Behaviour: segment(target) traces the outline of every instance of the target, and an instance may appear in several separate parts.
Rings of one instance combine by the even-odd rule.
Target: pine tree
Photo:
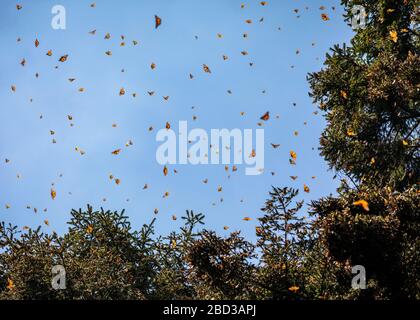
[[[361,5],[365,11],[365,25],[357,29],[350,45],[335,46],[326,57],[325,66],[321,71],[309,75],[308,79],[311,86],[311,95],[324,113],[327,125],[320,140],[322,154],[332,169],[344,178],[337,197],[328,197],[312,203],[314,211],[319,217],[321,238],[328,250],[329,255],[339,262],[354,265],[360,264],[366,267],[369,283],[368,293],[375,298],[420,298],[420,281],[413,275],[420,272],[420,249],[419,180],[419,137],[420,111],[418,105],[420,89],[420,70],[418,20],[418,2],[413,0],[390,1],[386,0],[350,0],[342,1],[346,11],[346,20],[350,23],[355,16],[354,5]]]
[[[321,153],[329,163],[331,168],[347,176],[356,184],[363,182],[377,186],[391,186],[401,191],[419,180],[419,118],[420,114],[418,103],[420,92],[419,88],[420,70],[418,27],[418,12],[415,0],[389,1],[359,0],[357,1],[343,1],[347,12],[346,17],[349,24],[354,15],[352,11],[355,5],[362,5],[366,11],[366,25],[358,28],[350,46],[335,46],[327,56],[324,70],[308,75],[312,91],[311,95],[324,113],[328,124],[321,138]]]
[[[304,276],[302,272],[302,267],[309,242],[308,233],[308,224],[303,216],[299,216],[299,211],[303,205],[302,201],[293,202],[298,195],[298,190],[287,188],[278,188],[274,187],[270,193],[270,197],[266,202],[265,207],[261,209],[264,213],[263,217],[259,218],[260,224],[256,229],[257,239],[257,248],[261,251],[260,271],[260,285],[266,290],[268,299],[279,299],[296,298],[300,296],[303,288]]]

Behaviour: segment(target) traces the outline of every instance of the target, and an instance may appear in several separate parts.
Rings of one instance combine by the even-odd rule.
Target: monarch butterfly
[[[211,71],[209,67],[205,64],[203,64],[203,70],[207,73],[211,73]]]
[[[121,149],[117,149],[111,152],[113,155],[118,155],[121,151]]]
[[[396,43],[398,40],[398,33],[396,31],[392,30],[388,33],[390,34],[390,38],[392,41]]]
[[[51,188],[50,193],[52,199],[53,201],[56,197],[56,192],[53,188],[52,190]]]
[[[159,16],[155,15],[154,18],[155,16],[155,29],[156,29],[161,25],[162,21],[162,20]]]
[[[67,54],[62,56],[61,56],[59,60],[59,62],[65,62],[67,60],[68,56]]]
[[[260,117],[261,120],[268,121],[270,117],[270,115],[268,111],[264,114],[264,115]]]
[[[359,201],[355,201],[353,204],[353,205],[358,206],[362,206],[365,211],[369,211],[369,205],[367,201],[365,200],[357,200]]]
[[[330,20],[330,19],[327,14],[324,13],[322,14],[321,15],[322,20],[326,21]]]
[[[296,293],[299,289],[300,288],[296,286],[292,286],[288,288],[288,290],[294,293]]]
[[[7,284],[7,289],[11,290],[15,288],[14,282],[9,278],[8,277]]]

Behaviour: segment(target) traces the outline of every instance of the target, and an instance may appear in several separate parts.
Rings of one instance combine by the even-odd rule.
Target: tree
[[[197,299],[246,299],[255,298],[255,287],[253,281],[253,277],[255,274],[255,267],[251,260],[256,257],[253,244],[245,240],[241,237],[239,232],[232,232],[229,237],[223,238],[211,231],[204,230],[200,238],[192,243],[192,247],[188,248],[187,260],[190,265],[190,270],[191,282],[196,287]]]
[[[144,233],[132,232],[130,224],[122,211],[121,213],[101,210],[95,212],[89,205],[86,211],[78,210],[73,210],[68,233],[61,237],[54,233],[50,235],[44,234],[39,227],[35,230],[29,229],[21,233],[16,227],[7,226],[3,223],[0,227],[0,261],[1,265],[0,282],[0,298],[15,299],[139,299],[147,297],[151,289],[150,281],[154,274],[154,264],[153,255],[147,247],[148,235],[144,236]],[[51,285],[52,275],[52,269],[53,265],[62,265],[66,271],[66,290],[54,290]]]
[[[197,296],[196,284],[190,280],[190,266],[188,263],[188,249],[193,245],[194,241],[200,237],[203,231],[197,229],[199,225],[203,225],[205,216],[200,213],[196,214],[192,211],[187,210],[185,216],[180,218],[185,221],[185,225],[181,227],[179,232],[172,232],[167,236],[160,236],[156,241],[152,242],[153,249],[153,254],[156,258],[157,273],[153,282],[153,294],[152,298],[157,299],[191,299]]]
[[[62,298],[62,294],[51,287],[51,268],[57,260],[59,252],[58,246],[59,238],[56,234],[48,235],[42,232],[40,227],[34,230],[30,229],[21,235],[16,226],[7,225],[3,221],[0,225],[0,299],[57,299]]]
[[[259,271],[261,279],[261,286],[267,290],[267,297],[273,299],[279,299],[296,298],[300,296],[304,282],[302,270],[302,266],[309,243],[308,234],[309,229],[304,217],[298,216],[299,212],[303,205],[302,201],[297,202],[292,208],[294,198],[298,195],[298,190],[286,188],[278,188],[274,187],[270,193],[270,197],[266,202],[265,207],[261,209],[264,213],[263,217],[259,218],[260,224],[256,229],[257,239],[258,237],[257,246],[261,252],[261,267]]]
[[[321,153],[329,163],[330,167],[347,176],[357,185],[361,182],[378,186],[391,186],[401,191],[419,180],[419,118],[420,112],[418,108],[420,69],[418,29],[418,14],[415,0],[387,1],[360,0],[358,1],[344,1],[347,22],[352,18],[352,9],[354,5],[362,5],[366,10],[367,15],[365,28],[358,29],[349,47],[336,45],[326,59],[324,70],[309,75],[309,81],[312,90],[311,95],[324,113],[328,124],[321,137]]]
[[[342,1],[346,11],[346,20],[350,22],[354,14],[352,9],[356,5],[362,5],[366,11],[366,26],[357,30],[350,46],[334,46],[331,54],[327,54],[324,69],[308,76],[314,102],[319,103],[328,124],[320,139],[321,153],[328,162],[331,168],[344,178],[337,197],[328,197],[312,203],[313,211],[318,217],[321,233],[320,237],[334,261],[353,265],[360,264],[365,266],[371,282],[367,293],[376,298],[420,298],[420,284],[413,271],[418,273],[420,261],[418,253],[420,242],[420,217],[418,212],[419,196],[418,184],[419,178],[419,137],[420,111],[418,106],[420,70],[418,26],[418,8],[415,0],[392,1],[349,0]]]

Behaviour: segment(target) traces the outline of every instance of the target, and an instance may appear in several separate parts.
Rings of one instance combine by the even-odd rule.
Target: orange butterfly
[[[67,54],[62,56],[61,56],[59,60],[59,62],[65,62],[67,60],[68,56]]]
[[[203,64],[203,70],[207,73],[211,73],[211,71],[209,67],[205,64]]]
[[[353,205],[358,206],[362,206],[365,211],[369,211],[369,205],[367,201],[365,200],[358,200],[353,203]]]
[[[261,120],[268,121],[270,117],[268,110],[264,115],[260,117]]]
[[[121,149],[117,149],[111,152],[113,155],[118,155],[120,153]]]
[[[56,197],[56,191],[52,188],[51,187],[50,194],[52,199],[54,200]]]
[[[156,29],[161,25],[162,21],[162,20],[159,16],[155,15],[154,18],[155,16],[155,29]]]
[[[330,20],[330,19],[327,14],[324,13],[322,14],[321,15],[322,20],[326,21]]]

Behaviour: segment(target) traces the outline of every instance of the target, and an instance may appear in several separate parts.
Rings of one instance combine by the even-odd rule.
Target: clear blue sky
[[[349,41],[352,31],[344,22],[339,1],[270,0],[262,7],[260,1],[232,0],[199,1],[195,0],[126,1],[96,0],[96,8],[90,8],[91,0],[34,1],[24,0],[18,2],[23,8],[18,11],[14,0],[1,1],[0,20],[0,120],[0,220],[24,226],[38,226],[47,218],[51,224],[43,229],[65,232],[71,208],[84,207],[88,204],[114,210],[126,209],[135,229],[155,217],[154,209],[158,207],[157,232],[165,233],[179,226],[182,220],[172,221],[171,215],[180,216],[188,209],[204,213],[208,227],[223,233],[241,229],[246,236],[253,238],[255,222],[272,186],[290,186],[301,189],[301,196],[306,202],[334,192],[337,185],[318,151],[318,140],[325,123],[308,96],[307,72],[320,70],[326,52],[332,45]],[[242,166],[229,177],[223,166],[201,166],[183,165],[169,166],[169,175],[164,177],[161,166],[155,161],[156,132],[169,121],[176,131],[178,120],[189,120],[189,128],[248,128],[257,129],[260,115],[269,110],[272,118],[265,123],[265,174],[247,177]],[[66,7],[67,30],[51,29],[51,9],[56,3]],[[297,166],[289,165],[289,150],[297,152]],[[162,17],[162,25],[155,31],[154,14]],[[54,201],[49,194],[52,182],[57,193]],[[109,179],[110,173],[121,180],[119,186]],[[211,69],[211,74],[203,73],[202,66],[205,62]],[[59,56],[70,55],[65,63],[58,63]],[[119,156],[111,155],[112,150],[123,148]],[[87,153],[83,156],[75,151],[76,145]],[[323,21],[320,13],[327,13],[331,20]],[[128,92],[123,97],[118,94],[121,86]],[[303,193],[303,183],[310,187],[310,193]],[[126,46],[120,47],[121,35],[125,36]],[[38,213],[26,209],[27,205],[38,208]],[[127,148],[123,145],[131,138],[133,145]],[[282,144],[274,150],[269,143]],[[254,219],[248,222],[242,220],[246,215]],[[50,57],[45,54],[50,48],[54,54]],[[299,177],[295,182],[290,179],[291,174]],[[93,29],[97,30],[95,36],[87,33]],[[19,64],[23,58],[27,61],[24,67]],[[149,96],[146,91],[155,91],[155,96]],[[103,39],[108,31],[112,39]],[[106,50],[112,51],[112,57],[105,54]],[[225,62],[221,55],[226,55],[230,58]],[[157,65],[153,71],[150,67],[152,62]],[[229,231],[224,231],[222,226],[230,226]],[[241,51],[248,51],[248,56],[241,55]],[[35,48],[35,38],[41,43]],[[67,78],[77,78],[72,84]],[[171,96],[167,102],[161,96]],[[147,182],[149,189],[141,190]],[[170,196],[162,199],[167,190]],[[132,40],[140,42],[133,47]]]

